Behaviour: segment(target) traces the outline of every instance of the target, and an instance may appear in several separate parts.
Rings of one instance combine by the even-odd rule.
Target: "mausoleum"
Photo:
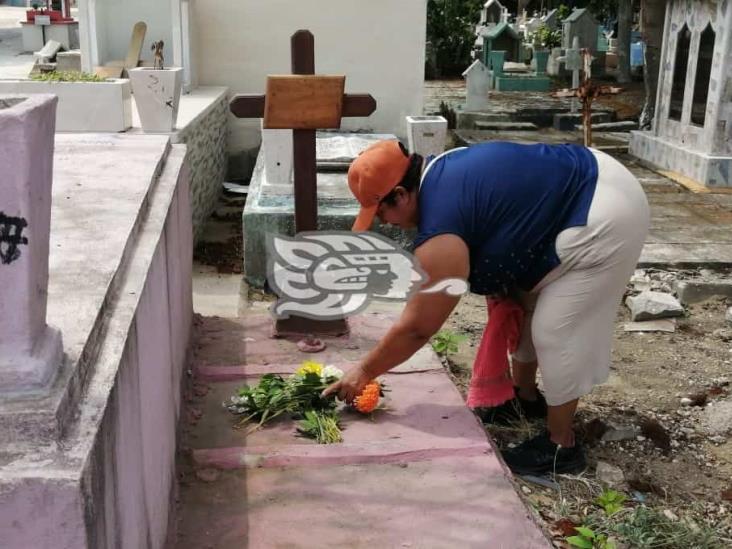
[[[652,130],[631,132],[630,152],[640,158],[665,169],[669,169],[709,186],[732,186],[732,5],[728,2],[701,1],[692,3],[680,0],[673,0],[667,7],[655,114]]]

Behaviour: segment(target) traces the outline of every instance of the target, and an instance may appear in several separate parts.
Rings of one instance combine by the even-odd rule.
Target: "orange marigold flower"
[[[362,413],[370,413],[378,406],[381,389],[380,384],[376,381],[371,381],[365,386],[360,395],[355,398],[353,402],[355,409]]]

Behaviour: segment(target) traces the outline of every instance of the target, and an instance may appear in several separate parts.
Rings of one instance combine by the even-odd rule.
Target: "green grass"
[[[106,82],[108,79],[93,74],[71,71],[55,71],[51,72],[31,75],[31,80],[47,82]]]
[[[612,528],[616,535],[631,547],[642,549],[718,549],[722,547],[729,547],[729,540],[722,540],[717,529],[708,524],[694,524],[681,520],[672,520],[657,510],[644,506],[639,506],[622,517]]]

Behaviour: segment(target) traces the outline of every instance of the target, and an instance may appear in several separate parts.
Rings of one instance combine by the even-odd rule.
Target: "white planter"
[[[437,155],[444,152],[447,130],[447,120],[441,116],[407,116],[407,122],[408,144],[410,153],[416,153],[425,157],[429,155]]]
[[[0,94],[52,94],[58,96],[58,105],[56,113],[56,132],[124,132],[132,126],[132,111],[130,82],[125,79],[112,79],[106,82],[46,82],[27,80],[0,80]]]
[[[164,133],[173,131],[176,122],[181,92],[183,69],[179,67],[160,69],[145,67],[128,70],[137,108],[143,130],[149,133]]]

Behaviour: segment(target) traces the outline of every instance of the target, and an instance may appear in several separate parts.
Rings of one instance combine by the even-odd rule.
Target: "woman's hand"
[[[366,373],[362,365],[359,365],[347,371],[340,380],[330,385],[323,391],[321,396],[325,397],[332,394],[337,394],[338,398],[343,401],[350,404],[362,391],[365,386],[372,380],[372,376]]]

